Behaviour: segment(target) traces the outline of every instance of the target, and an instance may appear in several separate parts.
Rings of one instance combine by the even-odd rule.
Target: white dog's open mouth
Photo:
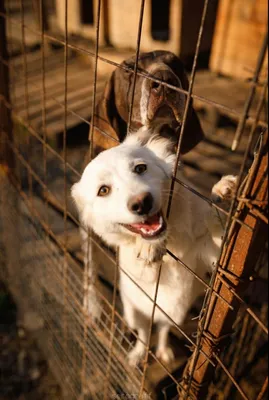
[[[132,224],[122,224],[124,227],[134,233],[139,234],[144,238],[147,239],[151,239],[155,238],[159,236],[166,231],[167,225],[162,213],[161,211],[156,214],[152,216],[148,217],[148,219],[143,222]]]

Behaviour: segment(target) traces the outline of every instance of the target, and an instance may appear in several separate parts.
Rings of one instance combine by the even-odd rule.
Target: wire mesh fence
[[[0,10],[0,39],[1,215],[1,279],[7,281],[24,315],[32,311],[32,319],[39,325],[38,340],[45,350],[51,368],[61,385],[64,397],[68,399],[122,398],[205,399],[265,399],[268,383],[266,363],[267,357],[267,236],[267,210],[268,124],[263,112],[267,94],[267,78],[261,77],[267,49],[267,33],[257,58],[257,64],[247,91],[242,112],[195,93],[194,88],[201,46],[210,0],[205,0],[199,30],[188,90],[176,86],[151,76],[139,67],[145,0],[141,0],[137,31],[137,46],[133,65],[120,64],[101,54],[99,42],[102,28],[102,11],[105,6],[101,0],[95,3],[95,22],[96,30],[94,46],[85,47],[77,44],[69,34],[69,1],[64,0],[64,28],[61,35],[52,34],[47,25],[48,3],[41,0],[29,4],[19,0],[16,18],[12,12],[12,2],[2,0]],[[111,146],[120,141],[101,128],[96,107],[107,77],[99,72],[100,64],[124,70],[132,78],[125,131],[132,130],[136,84],[140,77],[184,95],[185,106],[179,130],[175,167],[171,181],[167,214],[168,221],[175,189],[179,185],[213,206],[219,213],[227,218],[219,260],[210,280],[206,281],[167,248],[167,255],[175,260],[204,286],[205,295],[194,312],[197,317],[190,326],[181,327],[171,320],[176,359],[172,366],[167,366],[157,358],[153,350],[156,340],[153,319],[155,310],[161,307],[153,299],[153,312],[146,352],[145,362],[134,369],[127,364],[127,355],[137,339],[137,332],[131,329],[124,320],[118,287],[119,268],[117,256],[92,233],[84,232],[86,247],[93,246],[106,269],[100,271],[94,281],[96,291],[89,293],[90,265],[84,259],[78,228],[83,230],[70,199],[70,187],[81,176],[84,160],[94,154],[95,138],[100,135],[108,139]],[[213,203],[208,196],[177,178],[177,167],[182,157],[182,149],[189,113],[194,100],[231,115],[236,124],[232,145],[234,151],[245,141],[237,171],[239,178],[236,192],[228,211]],[[70,152],[68,130],[81,123],[85,124],[89,132],[90,143],[85,154],[81,155],[80,149]],[[29,32],[39,40],[40,50],[29,54],[26,37]],[[14,43],[7,40],[15,30],[20,30],[19,57],[15,57]],[[89,318],[89,308],[93,304],[95,294],[98,307],[97,319]],[[38,25],[30,24],[26,11],[30,7],[38,17]],[[75,59],[82,55],[92,60],[91,64],[78,66]],[[62,140],[56,143],[53,135],[56,131],[62,133]],[[92,300],[85,308],[85,298]],[[51,49],[58,46],[56,53]]]

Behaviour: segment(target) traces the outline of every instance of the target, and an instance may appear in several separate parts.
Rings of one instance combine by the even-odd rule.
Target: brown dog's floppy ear
[[[182,143],[181,153],[184,154],[188,152],[194,148],[198,143],[202,141],[204,137],[204,133],[197,115],[193,107],[193,101],[191,98],[191,102],[184,131],[184,135]],[[183,65],[179,58],[172,53],[168,53],[165,58],[165,62],[173,71],[177,75],[181,82],[182,86],[184,90],[188,91],[189,87],[189,82]]]
[[[184,154],[188,153],[191,150],[204,139],[204,133],[197,115],[192,105],[193,101],[191,99],[191,103],[190,105],[186,123],[184,133],[182,144],[181,153]]]
[[[121,139],[118,134],[122,129],[123,122],[116,108],[115,95],[114,86],[115,88],[115,71],[114,71],[106,85],[106,86],[101,98],[97,104],[95,110],[94,122],[93,141],[93,156],[97,155],[102,151],[109,148],[116,146]]]

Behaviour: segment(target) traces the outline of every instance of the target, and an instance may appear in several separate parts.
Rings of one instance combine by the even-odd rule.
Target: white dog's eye
[[[135,173],[140,175],[147,171],[147,165],[145,164],[139,164],[135,166],[134,171]]]
[[[105,186],[105,185],[101,187],[100,188],[98,192],[98,196],[102,197],[106,196],[110,193],[111,189],[109,186]]]

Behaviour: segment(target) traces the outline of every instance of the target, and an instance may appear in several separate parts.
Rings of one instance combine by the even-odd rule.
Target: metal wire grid
[[[111,398],[130,393],[142,398],[146,396],[145,382],[149,356],[153,357],[167,373],[183,398],[195,398],[191,391],[194,376],[201,354],[212,365],[217,366],[224,372],[243,398],[249,399],[217,354],[210,356],[206,354],[202,346],[205,330],[205,315],[213,314],[215,310],[209,307],[213,296],[221,301],[231,310],[237,309],[216,290],[215,282],[222,282],[245,308],[247,317],[254,320],[259,330],[268,335],[268,330],[264,323],[236,292],[225,279],[230,274],[222,268],[219,263],[209,285],[201,280],[192,270],[168,250],[168,254],[175,259],[206,286],[206,294],[203,312],[200,316],[200,326],[197,343],[172,321],[174,325],[194,349],[194,361],[184,386],[169,371],[151,352],[150,342],[146,343],[147,355],[142,371],[137,369],[136,374],[128,370],[124,359],[125,351],[132,346],[122,328],[125,324],[116,307],[117,295],[117,261],[90,235],[88,240],[99,247],[115,265],[113,297],[109,300],[98,290],[98,295],[102,301],[102,315],[95,326],[88,318],[82,306],[85,293],[85,284],[88,280],[88,269],[86,264],[83,271],[67,248],[67,224],[71,221],[79,227],[79,222],[68,210],[67,202],[68,196],[67,174],[70,169],[78,178],[81,174],[68,162],[66,143],[68,113],[72,113],[80,120],[89,124],[92,138],[96,100],[98,63],[101,61],[122,68],[118,64],[99,56],[99,36],[102,1],[98,1],[96,33],[96,47],[94,53],[70,44],[68,40],[68,0],[65,0],[65,31],[64,40],[60,40],[46,33],[43,22],[37,32],[42,38],[41,66],[42,70],[42,136],[31,125],[29,114],[29,103],[27,58],[25,42],[25,29],[29,29],[24,22],[24,11],[23,0],[20,0],[21,12],[22,47],[26,114],[26,118],[20,118],[8,97],[1,93],[1,104],[12,112],[12,117],[27,129],[28,154],[26,158],[19,147],[10,137],[9,132],[1,126],[2,133],[5,137],[5,143],[20,166],[19,170],[26,169],[28,180],[28,193],[22,188],[20,177],[12,176],[12,183],[30,212],[26,224],[24,216],[19,224],[21,229],[18,240],[22,244],[29,233],[29,223],[31,227],[32,242],[37,239],[47,246],[46,256],[37,269],[22,257],[19,264],[23,267],[18,293],[23,293],[26,301],[32,300],[31,306],[38,307],[38,313],[44,318],[48,333],[47,346],[50,350],[49,355],[60,378],[70,391],[66,397],[71,398]],[[63,109],[64,138],[62,155],[55,151],[48,141],[46,130],[46,78],[45,45],[47,39],[64,45],[64,102],[60,104]],[[246,196],[246,191],[242,195],[240,190],[243,180],[247,158],[257,127],[263,130],[267,129],[267,122],[259,120],[267,84],[263,83],[263,89],[255,118],[247,116],[258,85],[260,86],[260,72],[264,61],[267,45],[266,35],[260,54],[243,115],[239,115],[235,110],[229,110],[239,121],[234,143],[235,148],[243,134],[247,119],[252,125],[248,145],[242,165],[237,193],[228,213],[213,204],[220,212],[228,214],[228,218],[223,242],[222,255],[227,247],[231,226],[237,221],[250,232],[254,229],[241,219],[235,211],[238,204],[250,204],[257,212],[256,218],[267,222],[265,217]],[[95,58],[94,73],[92,117],[91,122],[87,121],[72,110],[67,108],[68,88],[68,48]],[[62,213],[65,234],[61,241],[50,227],[48,196],[45,201],[45,213],[41,216],[35,206],[33,196],[33,185],[36,180],[48,195],[47,157],[49,153],[63,163],[64,177],[64,202],[62,203],[50,193],[55,204]],[[178,145],[176,165],[179,163],[182,140],[191,99],[198,98],[192,93],[196,72],[200,46],[206,19],[209,0],[205,1],[190,81],[189,91],[185,91],[148,76],[138,69],[144,7],[146,1],[142,0],[138,25],[136,60],[134,70],[127,70],[134,74],[134,80],[128,125],[128,129],[131,125],[136,76],[140,75],[185,94],[187,100]],[[32,153],[35,148],[35,142],[41,143],[43,151],[43,173],[42,179],[31,164]],[[176,179],[176,166],[171,186],[167,217],[169,218],[175,184],[184,184]],[[7,1],[7,11],[2,7],[0,17],[12,29],[12,19]],[[1,53],[1,65],[9,68],[11,76],[14,72],[10,61]],[[7,223],[11,226],[17,224],[22,212],[13,210],[9,215],[16,219]],[[153,311],[149,336],[150,341],[155,309],[160,308],[156,303],[158,284],[153,301]],[[200,97],[199,99],[220,109],[225,107]],[[40,21],[44,21],[42,1],[39,1]],[[257,399],[262,398],[267,388],[267,379]],[[32,245],[29,251],[35,261],[38,257]],[[7,185],[9,194],[4,196],[4,201],[10,198],[10,193],[15,190]],[[185,187],[209,202],[191,187]],[[32,221],[33,214],[38,222],[38,228]],[[58,282],[54,287],[51,276]],[[29,271],[25,270],[24,265],[29,265]],[[104,136],[108,134],[99,130]]]

